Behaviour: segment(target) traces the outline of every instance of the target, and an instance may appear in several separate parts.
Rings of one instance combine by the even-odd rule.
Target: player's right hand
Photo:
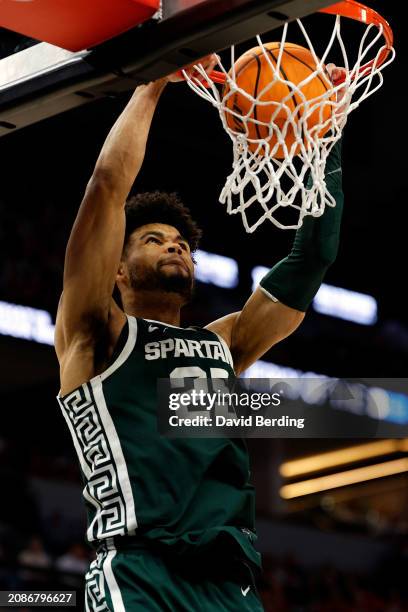
[[[195,78],[200,81],[205,80],[198,70],[194,67],[200,64],[208,75],[213,71],[219,60],[218,56],[214,53],[206,56],[190,64],[183,69],[189,76]],[[178,82],[185,81],[182,70],[180,70],[164,78],[169,82]]]

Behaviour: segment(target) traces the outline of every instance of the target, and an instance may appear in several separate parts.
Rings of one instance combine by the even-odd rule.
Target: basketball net
[[[296,22],[314,59],[313,71],[297,85],[285,79],[280,69],[289,25],[284,25],[277,62],[272,62],[259,35],[257,42],[274,77],[255,97],[238,86],[235,68],[235,47],[231,47],[231,70],[227,70],[219,59],[219,70],[208,75],[200,64],[195,67],[201,78],[197,78],[183,71],[184,76],[192,90],[209,102],[218,110],[223,126],[233,143],[233,159],[232,170],[220,194],[220,202],[226,205],[228,214],[241,214],[246,232],[254,232],[266,219],[282,229],[298,229],[306,216],[320,217],[327,206],[335,207],[335,200],[327,188],[325,177],[326,162],[332,148],[340,138],[349,114],[383,85],[382,71],[395,57],[392,32],[387,22],[377,13],[357,3],[347,0],[320,12],[336,14],[334,26],[326,49],[318,56],[304,25],[299,18]],[[351,61],[342,37],[342,18],[337,12],[367,24],[359,45],[355,61]],[[267,91],[280,82],[288,88],[288,96],[276,103],[268,122],[259,119],[256,110],[267,104],[271,107],[271,101],[265,102]],[[316,76],[328,83],[328,90],[316,98],[308,100],[301,89]],[[346,79],[335,84],[329,81],[325,66],[331,62],[334,51],[337,66],[346,68]],[[244,115],[236,112],[230,98],[238,93],[249,101],[250,110]],[[310,127],[307,119],[317,112],[321,122]],[[286,120],[279,125],[274,120],[284,107]],[[261,138],[254,138],[254,129],[250,130],[251,122],[257,124]],[[296,139],[288,145],[286,137],[289,129]],[[282,208],[292,209],[292,215],[282,214]],[[225,84],[221,93],[214,81]],[[236,117],[236,121],[228,121],[231,115]],[[294,214],[296,219],[286,219]]]

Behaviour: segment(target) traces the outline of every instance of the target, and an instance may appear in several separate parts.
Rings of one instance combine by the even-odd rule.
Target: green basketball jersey
[[[157,430],[157,379],[197,377],[229,378],[234,375],[231,353],[225,342],[210,330],[191,328],[181,328],[158,322],[128,316],[112,362],[105,372],[58,400],[74,441],[85,483],[83,493],[88,512],[87,539],[94,544],[111,537],[137,535],[186,554],[228,540],[254,563],[259,564],[259,555],[253,547],[254,533],[254,489],[249,483],[248,456],[244,440],[223,438],[195,438],[171,439],[161,436]]]

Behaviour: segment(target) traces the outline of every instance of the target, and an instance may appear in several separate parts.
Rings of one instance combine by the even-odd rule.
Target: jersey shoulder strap
[[[138,334],[138,323],[137,318],[126,315],[127,321],[122,330],[116,345],[109,365],[105,371],[100,376],[100,380],[103,381],[116,371],[129,357],[135,347]]]

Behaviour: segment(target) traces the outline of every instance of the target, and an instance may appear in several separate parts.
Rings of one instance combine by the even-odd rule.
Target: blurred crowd
[[[373,575],[367,576],[343,572],[329,565],[313,568],[304,568],[291,557],[284,559],[264,559],[264,573],[262,581],[259,586],[266,612],[408,612],[408,593],[405,576],[408,566],[408,557],[404,554],[401,558],[399,554],[392,559],[388,559]]]
[[[59,551],[45,545],[44,540],[38,535],[32,535],[17,547],[12,555],[4,544],[4,526],[0,525],[0,590],[13,591],[29,591],[42,592],[46,591],[75,592],[77,604],[75,610],[84,610],[83,602],[84,598],[84,576],[94,555],[84,543],[79,541],[73,542]],[[29,612],[32,608],[21,607],[19,612]],[[49,610],[50,608],[37,608],[37,610]]]
[[[33,535],[19,545],[11,555],[4,545],[0,548],[0,585],[2,589],[20,590],[29,589],[56,590],[55,582],[60,586],[79,588],[83,588],[83,578],[89,566],[90,561],[94,558],[94,554],[83,542],[73,542],[64,549],[59,551],[47,546],[39,535]]]

